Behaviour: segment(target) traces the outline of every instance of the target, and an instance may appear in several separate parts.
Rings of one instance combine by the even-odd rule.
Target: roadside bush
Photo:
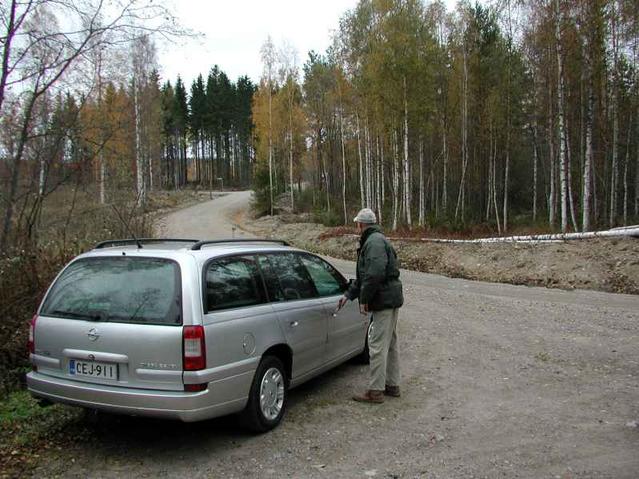
[[[26,349],[28,328],[28,323],[48,286],[62,266],[78,252],[74,247],[65,248],[58,242],[43,247],[32,246],[0,258],[0,317],[4,318],[0,325],[0,397],[20,386],[20,378],[28,367],[28,354]]]
[[[318,201],[317,194],[318,194],[314,189],[310,188],[303,188],[301,192],[297,193],[295,198],[296,202],[295,208],[296,212],[308,212],[312,211]]]
[[[326,226],[334,227],[335,226],[343,226],[343,216],[334,210],[329,211],[323,210],[314,210],[314,222],[320,223]]]

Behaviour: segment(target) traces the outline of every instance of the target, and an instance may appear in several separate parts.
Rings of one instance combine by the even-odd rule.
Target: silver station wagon
[[[346,279],[324,259],[275,240],[224,240],[206,241],[165,239],[161,240],[121,240],[104,242],[70,262],[52,283],[30,325],[29,346],[33,371],[27,375],[28,390],[37,398],[117,413],[195,421],[240,412],[245,425],[258,432],[275,428],[285,413],[288,390],[354,356],[368,357],[366,342],[368,318],[360,314],[356,304],[350,302],[338,313],[334,312],[339,298],[348,287]]]

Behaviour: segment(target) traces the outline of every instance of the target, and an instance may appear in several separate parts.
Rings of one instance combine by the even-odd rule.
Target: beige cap
[[[366,224],[373,224],[377,223],[376,216],[374,212],[369,208],[361,209],[353,221]]]

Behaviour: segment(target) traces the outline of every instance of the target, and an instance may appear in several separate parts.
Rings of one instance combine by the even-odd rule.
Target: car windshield
[[[178,325],[182,322],[181,313],[180,267],[173,261],[157,258],[121,257],[109,257],[107,258],[87,258],[76,261],[64,270],[53,286],[47,297],[40,314],[46,316],[96,321]]]

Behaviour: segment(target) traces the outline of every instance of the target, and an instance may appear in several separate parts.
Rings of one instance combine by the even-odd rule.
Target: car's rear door
[[[203,305],[208,367],[220,370],[219,378],[225,380],[225,390],[218,393],[218,397],[231,401],[248,395],[253,373],[258,366],[259,356],[270,345],[280,343],[282,335],[278,323],[277,317],[268,301],[255,256],[251,254],[221,257],[208,260],[204,266]]]
[[[183,390],[182,373],[182,330],[183,312],[181,266],[171,259],[120,255],[84,258],[71,263],[56,280],[47,295],[37,317],[34,335],[34,363],[40,373],[80,382],[149,389],[172,390]]]
[[[293,354],[292,380],[308,375],[323,366],[326,361],[327,346],[328,316],[323,304],[324,300],[319,298],[312,281],[301,262],[298,254],[293,252],[279,252],[258,255],[258,260],[266,283],[272,306],[278,317],[279,322]]]

